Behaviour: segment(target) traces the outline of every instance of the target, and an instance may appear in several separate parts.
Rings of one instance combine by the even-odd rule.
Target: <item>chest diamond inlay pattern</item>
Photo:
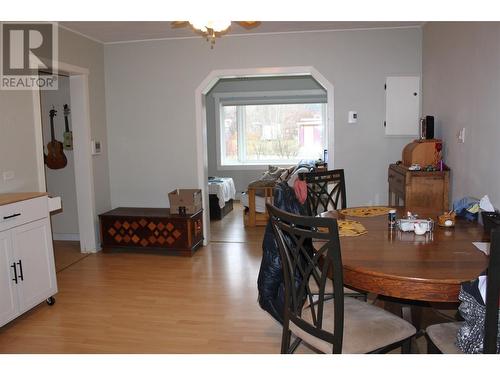
[[[175,214],[170,216],[168,209],[134,208],[119,208],[100,215],[102,237],[104,250],[115,247],[120,248],[142,248],[160,250],[171,250],[189,255],[201,244],[203,237],[202,210],[193,215],[182,216]],[[148,214],[141,214],[137,215],[138,210],[145,210]],[[121,214],[113,213],[117,211]],[[158,216],[153,214],[158,212]]]

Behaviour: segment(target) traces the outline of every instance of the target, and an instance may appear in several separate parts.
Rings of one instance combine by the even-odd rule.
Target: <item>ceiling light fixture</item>
[[[227,30],[231,25],[231,21],[206,21],[192,20],[187,22],[197,31],[203,33],[209,43],[210,41],[211,49],[213,49],[215,42],[216,37],[221,33]]]
[[[212,50],[215,43],[216,38],[221,36],[225,34],[231,25],[232,21],[211,21],[193,20],[191,21],[171,21],[171,28],[180,28],[189,25],[193,30],[199,34],[203,35],[210,44]],[[259,21],[233,21],[237,24],[245,29],[249,30],[254,28],[260,25],[262,23]]]

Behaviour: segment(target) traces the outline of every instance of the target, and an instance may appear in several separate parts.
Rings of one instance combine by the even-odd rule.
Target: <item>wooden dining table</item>
[[[413,232],[403,232],[396,228],[389,229],[387,215],[368,217],[345,216],[335,211],[328,211],[320,216],[359,221],[366,228],[367,233],[353,237],[340,237],[344,283],[353,288],[383,296],[406,300],[432,302],[457,302],[461,283],[475,278],[487,267],[488,257],[474,246],[472,242],[488,240],[483,231],[483,227],[477,224],[458,219],[453,228],[434,226],[434,230],[423,235],[418,235]],[[436,212],[417,212],[420,218],[431,218],[436,221]],[[397,217],[403,217],[406,213],[403,208],[398,208]]]

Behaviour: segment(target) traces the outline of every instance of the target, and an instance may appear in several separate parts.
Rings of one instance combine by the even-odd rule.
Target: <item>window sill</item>
[[[284,167],[289,167],[297,164],[299,162],[284,163],[268,162],[270,163],[260,164],[250,164],[228,165],[218,165],[217,170],[221,171],[230,170],[260,170],[262,171],[267,170],[269,165]]]

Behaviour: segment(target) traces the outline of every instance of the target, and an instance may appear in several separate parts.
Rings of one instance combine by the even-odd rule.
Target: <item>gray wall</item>
[[[441,136],[445,144],[444,160],[451,167],[452,185],[452,199],[470,196],[480,198],[487,193],[495,207],[500,207],[500,176],[497,163],[500,158],[500,43],[500,23],[480,23],[466,22],[464,23],[429,23],[425,25],[423,35],[423,113],[436,115],[438,131],[436,135]],[[457,143],[457,132],[465,127],[465,143]]]
[[[34,106],[31,91],[0,91],[0,192],[27,191],[38,191],[37,168],[35,150]],[[89,79],[91,135],[93,139],[99,139],[104,147],[101,155],[93,158],[94,179],[96,207],[98,213],[105,211],[110,207],[109,175],[106,143],[107,143],[104,82],[104,56],[103,45],[63,29],[59,29],[59,60],[66,63],[88,68],[90,72]],[[4,182],[1,174],[5,171],[14,171],[15,179]]]
[[[312,66],[334,85],[335,130],[334,149],[335,168],[346,168],[348,199],[350,205],[385,203],[387,199],[387,165],[401,158],[401,151],[409,138],[385,138],[383,125],[385,109],[384,84],[386,75],[421,75],[421,30],[417,28],[403,29],[388,29],[222,37],[212,50],[203,38],[111,44],[105,46],[107,120],[110,155],[110,173],[112,205],[168,206],[167,192],[175,188],[197,187],[196,163],[195,90],[212,70],[223,69],[292,66]],[[358,111],[359,120],[355,126],[347,123],[349,109]]]
[[[31,91],[6,91],[0,90],[0,193],[11,192],[15,192],[38,191],[38,184],[37,157],[35,152],[36,146],[35,142],[34,113],[33,97]],[[2,174],[6,172],[13,172],[15,176],[12,180],[4,181]]]
[[[92,157],[92,161],[94,178],[94,187],[96,210],[97,215],[110,209],[111,205],[109,178],[109,170],[106,122],[105,88],[104,69],[104,46],[101,44],[66,30],[60,28],[59,41],[60,44],[59,53],[61,60],[67,63],[89,69],[89,101],[90,113],[91,135],[92,139],[101,141],[102,154]]]
[[[224,79],[219,81],[206,96],[207,128],[208,176],[217,176],[232,177],[235,185],[237,199],[239,199],[240,193],[245,191],[250,182],[257,179],[268,166],[257,167],[226,170],[218,168],[217,163],[217,148],[220,146],[217,142],[216,132],[215,103],[214,94],[223,93],[253,92],[266,91],[314,90],[323,90],[326,98],[326,91],[311,77],[271,77],[267,78]]]
[[[79,240],[78,214],[76,200],[76,192],[74,162],[74,157],[73,150],[66,150],[65,148],[64,153],[67,159],[67,164],[65,168],[54,170],[45,166],[46,183],[47,191],[51,196],[60,196],[63,203],[63,208],[62,212],[52,215],[51,220],[53,236],[54,240]],[[62,142],[65,129],[64,108],[64,104],[70,104],[70,96],[69,77],[63,76],[59,76],[58,83],[58,90],[45,90],[40,92],[40,96],[42,127],[42,131],[44,143],[44,152],[47,153],[47,143],[51,141],[50,112],[53,106],[57,112],[54,118],[54,131],[56,140]],[[70,128],[72,129],[71,113],[69,119]]]

